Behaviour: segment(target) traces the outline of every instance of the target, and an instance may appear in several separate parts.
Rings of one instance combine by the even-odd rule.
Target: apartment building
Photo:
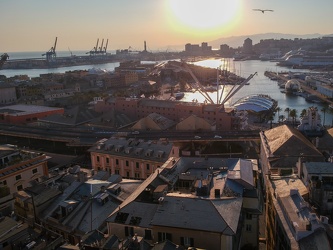
[[[302,163],[306,165],[310,162],[321,165],[325,158],[308,139],[296,129],[284,125],[260,133],[261,141],[261,146],[260,159],[263,175],[266,197],[265,209],[266,213],[266,249],[312,249],[315,247],[319,249],[330,249],[329,237],[330,231],[328,225],[328,218],[321,215],[317,215],[315,210],[309,202],[312,195],[308,192],[309,176],[305,177],[306,169]]]
[[[130,139],[112,137],[109,139],[104,139],[100,141],[94,146],[87,151],[90,152],[92,166],[95,171],[105,170],[110,174],[116,174],[125,178],[140,179],[145,179],[150,175],[158,168],[162,166],[169,157],[179,157],[179,149],[166,140],[150,141],[145,141],[141,139],[130,138]]]
[[[309,194],[309,200],[315,207],[317,212],[320,214],[328,217],[329,221],[333,221],[333,177],[332,179],[333,171],[333,162],[303,162],[300,160],[298,164],[299,172],[299,178],[306,184]]]
[[[295,176],[287,177],[275,176],[270,178],[266,187],[266,249],[331,249],[329,235],[331,232],[327,231],[328,218],[323,216],[318,216],[307,201],[308,197],[308,191],[302,181]]]
[[[260,156],[263,171],[265,175],[269,175],[273,174],[284,175],[297,174],[297,168],[296,164],[300,157],[307,161],[320,162],[325,161],[325,158],[319,150],[299,131],[295,128],[290,127],[286,125],[283,125],[272,129],[260,132],[261,143]]]
[[[0,211],[4,214],[9,214],[12,210],[13,194],[31,185],[31,182],[35,181],[40,182],[43,178],[48,176],[48,172],[47,163],[49,157],[42,153],[38,153],[27,150],[22,150],[18,149],[14,146],[4,145],[0,147],[0,190],[1,195],[0,200]]]
[[[6,84],[1,84],[0,89],[0,105],[6,105],[16,103],[17,100],[16,91],[15,87],[9,84],[4,83]]]
[[[189,247],[203,249],[240,249],[244,247],[258,247],[258,216],[261,212],[260,199],[261,190],[257,180],[257,165],[255,160],[232,159],[191,157],[175,158],[171,157],[168,161],[150,176],[111,214],[107,220],[109,235],[115,235],[119,238],[123,239],[124,243],[129,242],[135,237],[140,238],[147,242],[156,244],[166,241],[172,242],[182,248],[188,249]]]

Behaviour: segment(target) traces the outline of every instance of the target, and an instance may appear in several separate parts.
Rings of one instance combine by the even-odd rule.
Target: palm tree
[[[302,118],[306,115],[307,111],[308,110],[304,109],[301,111],[300,117]]]
[[[285,108],[284,112],[288,113],[287,114],[287,120],[289,123],[290,109],[288,106],[287,108]]]
[[[292,116],[293,123],[292,121],[293,127],[294,127],[297,115],[297,110],[296,109],[292,109],[291,111],[290,109],[290,114],[289,114],[291,118]]]
[[[324,107],[320,110],[322,111],[324,115],[323,116],[323,126],[325,126],[325,120],[326,112],[326,108]]]

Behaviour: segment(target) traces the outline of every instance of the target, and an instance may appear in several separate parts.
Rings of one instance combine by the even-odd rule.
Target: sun
[[[167,1],[169,12],[169,18],[172,22],[174,27],[178,29],[189,29],[193,31],[210,31],[230,25],[235,21],[239,12],[240,6],[240,0],[169,0]]]

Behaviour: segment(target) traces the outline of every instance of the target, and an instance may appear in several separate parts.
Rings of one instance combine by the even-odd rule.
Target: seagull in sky
[[[269,9],[252,9],[255,11],[260,11],[264,14],[265,11],[269,11],[273,12],[273,10]]]

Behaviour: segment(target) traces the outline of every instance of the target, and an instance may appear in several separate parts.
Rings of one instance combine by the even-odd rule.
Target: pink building
[[[226,108],[222,105],[216,104],[207,104],[187,102],[182,102],[166,100],[155,100],[142,98],[142,99],[118,97],[112,98],[98,102],[95,106],[95,111],[100,112],[106,112],[112,110],[118,112],[124,113],[132,119],[137,120],[145,117],[152,113],[156,113],[176,122],[179,122],[191,115],[195,115],[208,121],[216,124],[216,130],[227,131],[234,130],[238,130],[240,122],[239,118],[235,116],[234,110],[231,108]]]

